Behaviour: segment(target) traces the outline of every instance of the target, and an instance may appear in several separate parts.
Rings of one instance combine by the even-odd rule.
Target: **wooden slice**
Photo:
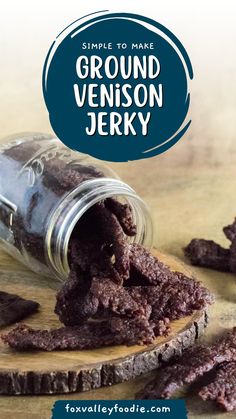
[[[155,343],[149,346],[134,346],[130,347],[122,346],[107,347],[95,350],[73,351],[36,352],[16,352],[0,342],[0,394],[45,394],[79,392],[123,382],[157,368],[162,360],[168,360],[175,354],[181,354],[183,349],[193,344],[203,331],[207,324],[207,313],[203,310],[195,313],[191,316],[172,322],[171,327],[171,333],[167,338],[161,337],[156,339]],[[52,280],[43,278],[28,271],[18,265],[18,269],[0,272],[0,289],[7,292],[14,292],[27,299],[34,299],[41,304],[41,309],[37,314],[33,315],[24,322],[35,328],[54,328],[60,325],[53,311],[55,303],[55,293],[56,283]],[[153,253],[172,269],[191,275],[188,267],[174,257],[156,252]],[[11,329],[9,327],[1,330],[4,333]]]

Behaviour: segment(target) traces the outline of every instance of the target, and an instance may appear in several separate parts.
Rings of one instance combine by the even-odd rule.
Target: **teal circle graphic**
[[[172,32],[159,23],[149,18],[135,14],[99,12],[76,21],[59,34],[49,50],[43,69],[43,92],[52,128],[61,141],[69,147],[103,160],[120,162],[148,158],[164,152],[177,143],[189,127],[191,121],[187,117],[190,102],[189,81],[194,77],[190,60],[186,51],[181,43]]]

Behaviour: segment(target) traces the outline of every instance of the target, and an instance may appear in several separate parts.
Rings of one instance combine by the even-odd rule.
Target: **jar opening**
[[[149,250],[152,245],[152,221],[148,209],[146,205],[131,187],[119,180],[110,178],[97,179],[89,180],[80,185],[67,195],[52,215],[49,221],[45,243],[48,260],[52,270],[57,278],[63,281],[67,278],[70,270],[69,257],[69,244],[74,231],[79,228],[80,221],[90,208],[96,204],[108,198],[112,197],[123,203],[128,203],[131,207],[133,215],[134,221],[137,227],[137,232],[135,236],[127,237],[127,242],[133,242],[144,245]]]

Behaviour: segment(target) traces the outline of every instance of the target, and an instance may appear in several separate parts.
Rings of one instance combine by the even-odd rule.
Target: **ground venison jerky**
[[[39,303],[35,302],[36,301],[27,300],[19,296],[14,294],[10,294],[2,291],[0,291],[0,327],[4,327],[10,324],[17,322],[26,317],[36,312],[39,307]]]
[[[141,300],[146,302],[151,308],[150,320],[154,322],[161,320],[175,320],[192,314],[194,310],[198,310],[213,302],[213,297],[209,291],[198,282],[185,276],[184,274],[177,273],[174,275],[178,276],[178,282],[161,284],[157,286],[127,287],[133,298],[137,300],[137,290],[139,290]]]
[[[222,271],[229,271],[229,259],[230,253],[229,249],[225,249],[218,244],[211,240],[197,239],[192,239],[188,246],[184,250],[185,254],[190,260],[193,265],[199,266],[216,269]]]
[[[30,160],[32,156],[40,150],[40,146],[37,142],[28,140],[30,141],[28,141],[18,144],[17,144],[8,149],[4,150],[3,154],[7,157],[12,159],[16,162],[23,163],[23,164]]]
[[[55,310],[61,320],[67,327],[49,331],[42,330],[34,331],[26,327],[17,329],[4,337],[4,341],[17,349],[41,349],[45,350],[94,348],[114,344],[151,344],[156,336],[166,335],[169,330],[169,323],[171,319],[175,319],[188,314],[194,310],[203,307],[211,302],[211,296],[205,289],[192,279],[188,278],[181,274],[170,272],[170,284],[167,284],[165,277],[163,283],[155,286],[136,286],[126,287],[117,284],[109,278],[91,278],[81,270],[78,265],[73,265],[69,278],[58,293],[56,306]],[[89,333],[94,330],[94,323],[88,323],[89,318],[99,315],[101,320],[105,315],[107,319],[103,322],[96,322],[96,338],[92,343],[89,339]]]
[[[235,273],[236,273],[236,239],[231,243],[230,248],[229,264],[229,268],[230,272]]]
[[[115,215],[105,208],[104,203],[98,203],[91,208],[82,218],[71,239],[70,244],[70,255],[72,263],[76,263],[85,271],[89,271],[91,276],[110,276],[115,282],[120,283],[129,276],[129,248],[126,242],[126,237]]]
[[[108,278],[93,278],[90,286],[88,290],[77,280],[77,274],[71,271],[69,278],[58,293],[55,311],[59,316],[60,321],[66,325],[78,325],[82,322],[94,316],[99,312],[101,317],[109,315],[109,316],[116,315],[130,317],[138,316],[147,317],[147,303],[136,302],[125,288],[116,284]]]
[[[223,228],[223,231],[226,237],[232,242],[236,239],[236,217],[234,221],[231,225],[229,225]]]
[[[99,221],[99,225],[102,236],[106,241],[106,245],[112,247],[113,252],[115,260],[114,261],[114,266],[115,268],[123,279],[127,279],[129,275],[129,265],[130,261],[129,254],[129,248],[127,244],[127,240],[123,230],[116,217],[112,212],[105,207],[103,203],[96,206],[95,210]]]
[[[193,239],[189,244],[184,250],[186,255],[190,260],[193,265],[201,266],[214,269],[221,271],[236,273],[236,217],[234,221],[231,225],[229,225],[223,228],[223,231],[225,235],[231,242],[229,249],[225,249],[218,244],[211,240],[197,239]]]
[[[50,189],[56,194],[60,196],[64,194],[67,191],[69,191],[83,182],[89,180],[105,176],[94,167],[91,166],[84,169],[83,165],[80,165],[77,167],[66,164],[63,160],[59,159],[54,159],[47,163],[43,177],[43,185]]]
[[[236,273],[236,217],[234,221],[231,225],[229,225],[223,228],[223,231],[225,235],[231,242],[230,248],[229,263],[229,268],[230,272],[235,273]]]
[[[228,362],[218,366],[214,380],[207,385],[202,388],[199,393],[200,397],[204,400],[212,400],[216,401],[218,405],[222,408],[227,411],[231,411],[236,409],[236,362]]]
[[[73,269],[72,269],[67,280],[57,294],[56,297],[55,313],[59,316],[60,321],[64,324],[70,326],[78,325],[97,314],[98,308],[98,300],[89,294],[90,280],[83,272],[79,272]],[[81,279],[78,282],[78,273]]]
[[[135,235],[137,231],[137,227],[134,223],[132,209],[130,205],[128,204],[123,204],[113,198],[107,198],[104,202],[106,207],[116,216],[119,222],[122,227],[125,234],[129,236],[133,236]]]
[[[171,275],[170,269],[150,253],[142,246],[137,244],[130,245],[130,281],[125,285],[156,285],[160,283],[163,283],[168,281]]]
[[[158,331],[160,319],[164,322],[192,314],[194,310],[201,309],[206,305],[213,302],[213,298],[207,289],[201,286],[198,282],[179,273],[171,273],[169,284],[165,283],[155,286],[136,286],[124,287],[115,283],[112,279],[103,277],[93,278],[89,283],[89,276],[86,282],[83,274],[72,270],[69,277],[57,295],[57,302],[55,311],[59,316],[60,320],[67,325],[81,324],[79,323],[93,316],[97,316],[98,312],[100,316],[116,315],[128,317],[143,316],[148,320],[149,318],[157,324]],[[87,290],[84,284],[85,281],[87,284]]]
[[[116,283],[122,284],[123,280],[112,262],[112,256],[109,252],[110,247],[105,244],[98,235],[93,236],[95,237],[84,238],[80,240],[76,239],[71,240],[70,247],[71,261],[71,265],[78,266],[81,270],[85,272],[91,277],[95,276],[98,277],[105,277],[109,276]]]
[[[80,326],[63,327],[51,330],[35,330],[26,325],[21,325],[14,329],[6,335],[3,336],[3,341],[13,348],[19,350],[42,350],[47,351],[71,349],[93,349],[114,344],[116,337],[111,332],[106,322],[101,323],[98,325],[95,321],[94,323],[90,322]]]
[[[176,391],[185,384],[189,384],[194,382],[204,374],[223,362],[227,362],[236,361],[236,328],[235,328],[224,336],[220,338],[217,342],[210,346],[195,346],[187,350],[174,362],[168,366],[164,366],[157,372],[157,377],[146,385],[143,390],[137,394],[137,398],[142,399],[157,399],[170,398],[173,394]]]
[[[155,337],[154,330],[154,323],[148,321],[145,317],[141,316],[142,317],[137,316],[132,318],[127,318],[115,317],[111,318],[110,323],[111,331],[116,335],[118,335],[122,342],[126,345],[131,346],[129,345],[145,344],[149,344],[153,343]],[[166,334],[167,330],[167,326],[164,322],[160,322],[159,327],[159,336]]]
[[[149,317],[147,313],[150,313],[150,307],[146,308],[147,304],[143,303],[143,301],[133,298],[132,296],[125,287],[116,285],[115,283],[108,278],[103,278],[99,279],[95,278],[92,281],[90,291],[91,295],[97,298],[99,302],[99,307],[108,311],[112,314],[116,314],[122,316],[129,317],[133,317],[137,315],[140,317]]]
[[[106,321],[98,322],[88,322],[80,326],[62,327],[58,329],[46,330],[35,330],[26,325],[20,325],[7,334],[2,336],[3,341],[13,348],[19,351],[30,350],[38,350],[51,351],[56,350],[95,349],[106,346],[111,346],[124,344],[131,345],[138,342],[142,343],[149,342],[150,330],[144,328],[137,319],[137,324],[134,319],[130,323],[128,320],[120,321],[117,325],[117,319],[111,319],[110,323]]]

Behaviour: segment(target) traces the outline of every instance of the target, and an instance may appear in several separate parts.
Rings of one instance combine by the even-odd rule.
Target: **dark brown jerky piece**
[[[111,330],[115,335],[118,335],[122,342],[123,342],[127,345],[148,344],[152,344],[155,337],[154,330],[154,324],[149,322],[145,317],[122,318],[118,317],[114,317],[110,320]],[[162,321],[160,324],[160,335],[165,334],[166,330],[167,330]]]
[[[47,351],[71,349],[93,349],[114,344],[119,341],[117,337],[112,334],[106,322],[99,323],[95,322],[89,322],[81,326],[67,327],[62,327],[58,329],[46,330],[35,330],[26,325],[21,325],[11,331],[7,334],[2,336],[3,341],[13,348],[14,348],[20,351],[25,350],[42,350]]]
[[[236,273],[236,239],[231,243],[230,248],[229,266],[230,272],[235,273]]]
[[[216,372],[215,378],[211,383],[201,389],[199,393],[200,397],[204,400],[215,400],[219,406],[227,411],[231,411],[236,409],[236,362],[228,362],[230,363],[225,363],[219,366]]]
[[[43,184],[55,193],[60,196],[66,192],[71,190],[76,187],[84,181],[89,180],[100,177],[103,175],[102,173],[97,171],[95,167],[83,167],[81,164],[78,168],[68,165],[66,165],[64,161],[58,158],[55,158],[45,163],[45,168],[43,176]]]
[[[133,287],[127,288],[134,299],[137,300],[137,292],[141,293],[139,298],[151,307],[152,311],[150,316],[150,320],[157,324],[161,320],[166,321],[179,319],[180,318],[192,314],[194,310],[198,310],[213,302],[213,297],[210,292],[197,281],[191,278],[186,277],[184,274],[177,272],[173,273],[174,282],[160,284],[156,286],[151,286]]]
[[[211,240],[197,239],[193,239],[189,244],[184,250],[186,255],[190,260],[193,265],[211,268],[222,271],[229,271],[229,263],[230,251],[222,247],[218,244]]]
[[[229,225],[223,228],[223,231],[226,237],[232,242],[236,239],[236,217],[234,221],[231,225]]]
[[[140,319],[135,322],[134,318],[131,322],[127,319],[122,320],[112,319],[110,322],[105,321],[99,322],[94,321],[78,326],[47,330],[35,330],[26,325],[20,325],[7,334],[2,336],[3,341],[13,348],[19,351],[39,350],[50,351],[56,350],[93,349],[108,346],[125,344],[126,345],[140,344],[153,341],[150,336],[153,336],[151,327],[146,326],[145,330],[142,323],[140,327]]]
[[[30,198],[29,203],[29,204],[26,216],[26,222],[29,228],[30,226],[31,228],[31,222],[33,214],[34,209],[37,207],[38,203],[42,197],[42,195],[37,191],[38,192],[34,192]]]
[[[128,204],[123,204],[113,198],[107,198],[104,202],[106,207],[116,216],[125,234],[129,236],[133,236],[136,234],[137,230],[136,224],[134,222],[132,210],[131,206]]]
[[[236,217],[234,221],[231,225],[229,225],[223,228],[224,233],[226,236],[231,242],[230,249],[229,264],[229,268],[232,273],[236,273]]]
[[[130,280],[124,285],[157,285],[169,281],[170,277],[172,274],[169,268],[161,262],[155,257],[146,250],[143,246],[136,244],[131,244],[130,247]]]
[[[25,163],[34,156],[35,153],[40,150],[41,147],[37,142],[29,140],[14,146],[10,148],[3,151],[3,155],[14,160],[18,162]]]
[[[110,314],[114,314],[123,316],[128,317],[133,317],[137,316],[142,317],[149,317],[150,313],[150,308],[143,301],[133,298],[125,287],[116,285],[114,282],[107,278],[98,279],[94,278],[92,281],[90,291],[89,291],[92,296],[98,299],[99,304],[99,308],[109,312]]]
[[[56,301],[55,312],[59,317],[60,321],[67,326],[79,325],[83,322],[97,313],[98,307],[98,302],[97,298],[93,297],[89,292],[91,281],[82,271],[72,269],[70,273],[69,277],[62,287],[58,292],[56,296]],[[80,280],[77,279],[79,275]]]
[[[143,390],[137,394],[137,398],[142,399],[157,399],[170,398],[174,392],[185,384],[190,384],[207,372],[211,370],[219,364],[225,362],[236,361],[236,328],[235,328],[225,336],[224,336],[217,342],[209,347],[205,346],[196,346],[184,351],[183,355],[170,365],[165,367],[164,365],[158,372],[156,378],[147,384]]]
[[[3,327],[18,321],[36,312],[39,307],[39,303],[35,302],[36,301],[27,300],[19,296],[14,294],[10,294],[2,291],[0,291],[0,327]]]
[[[67,165],[67,168],[78,172],[83,174],[87,179],[94,178],[104,177],[104,173],[99,170],[98,169],[97,167],[90,165],[86,166],[78,163],[75,161],[73,161]]]
[[[123,279],[127,279],[129,276],[129,270],[130,266],[129,259],[129,247],[127,243],[126,237],[120,224],[117,219],[115,215],[106,208],[102,202],[100,205],[97,205],[94,210],[95,210],[101,234],[104,239],[106,245],[112,247],[112,251],[114,255],[114,266],[115,268]]]
[[[126,237],[115,215],[110,212],[105,206],[103,202],[99,202],[86,212],[79,222],[75,230],[71,239],[71,246],[76,249],[71,251],[72,259],[77,259],[77,263],[85,270],[88,266],[92,276],[110,276],[115,282],[122,283],[129,275],[129,248],[126,242]]]
[[[61,322],[68,326],[78,325],[82,322],[94,316],[98,313],[102,317],[105,315],[117,315],[129,317],[139,316],[146,317],[150,310],[143,301],[135,301],[126,288],[119,286],[109,279],[105,278],[95,278],[91,281],[91,285],[85,284],[77,280],[78,273],[71,271],[69,278],[57,294],[57,301],[55,309],[55,313],[58,315]],[[81,273],[81,278],[83,278],[83,274]]]
[[[115,282],[119,284],[123,282],[121,277],[112,262],[112,256],[109,252],[109,247],[104,243],[102,238],[98,235],[94,236],[93,232],[92,234],[87,237],[83,237],[80,239],[73,238],[70,242],[70,246],[71,264],[80,267],[83,271],[88,273],[90,277],[96,276],[97,277],[109,277]],[[80,278],[78,275],[78,281]]]

